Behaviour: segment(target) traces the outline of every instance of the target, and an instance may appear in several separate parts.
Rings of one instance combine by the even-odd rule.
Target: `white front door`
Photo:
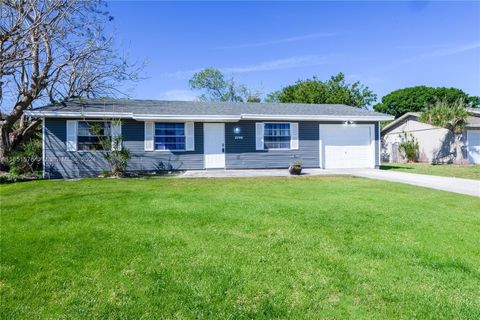
[[[473,164],[480,164],[480,130],[468,130],[467,133],[468,155],[469,162]]]
[[[326,169],[341,168],[375,168],[374,126],[369,124],[320,124],[320,152],[321,166]]]
[[[211,168],[225,168],[225,127],[224,123],[204,123],[204,163],[206,169]]]

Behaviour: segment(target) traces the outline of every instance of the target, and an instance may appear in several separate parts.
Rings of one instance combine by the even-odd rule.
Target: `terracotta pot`
[[[302,170],[302,169],[301,165],[290,165],[289,169],[289,173],[292,175],[300,175]]]

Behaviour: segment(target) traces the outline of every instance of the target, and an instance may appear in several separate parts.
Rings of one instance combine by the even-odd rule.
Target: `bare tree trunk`
[[[106,10],[106,4],[101,0],[0,0],[0,105],[7,96],[16,99],[9,114],[0,114],[0,169],[8,168],[8,156],[23,142],[30,138],[39,124],[40,120],[27,121],[23,112],[39,105],[61,101],[80,96],[90,97],[114,95],[119,93],[118,84],[125,81],[137,79],[138,69],[133,68],[125,59],[115,53],[112,44],[112,38],[103,36],[103,25],[113,19]]]
[[[8,159],[10,148],[10,143],[8,129],[3,123],[3,120],[1,125],[0,123],[0,135],[1,133],[0,140],[0,171],[5,171],[8,167]]]

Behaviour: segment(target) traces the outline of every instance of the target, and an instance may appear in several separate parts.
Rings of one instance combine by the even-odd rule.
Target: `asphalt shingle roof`
[[[55,104],[35,109],[34,111],[87,112],[120,112],[137,114],[168,115],[230,115],[235,116],[243,114],[280,115],[345,116],[386,116],[385,114],[341,104],[304,104],[290,103],[286,104],[282,103],[243,103],[221,102],[179,101],[143,100],[117,99],[83,99],[81,100],[74,100],[60,104]]]

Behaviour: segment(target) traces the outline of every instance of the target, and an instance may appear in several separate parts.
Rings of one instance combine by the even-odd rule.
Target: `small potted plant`
[[[296,161],[294,161],[289,167],[289,173],[292,175],[300,175],[302,170],[302,162],[298,160]]]

